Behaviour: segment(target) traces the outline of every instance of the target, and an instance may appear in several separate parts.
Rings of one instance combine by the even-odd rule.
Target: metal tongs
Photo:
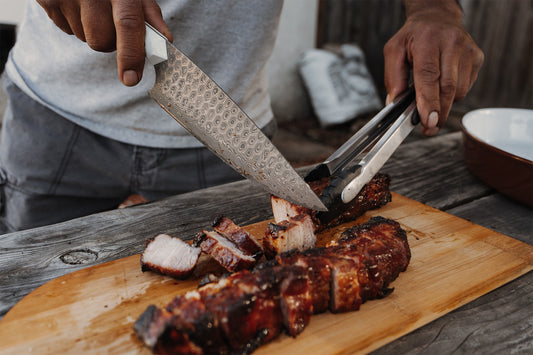
[[[410,87],[386,106],[336,151],[322,163],[318,165],[305,176],[306,182],[312,182],[330,176],[330,183],[324,190],[320,198],[329,211],[317,213],[320,221],[327,222],[344,211],[365,185],[372,179],[403,141],[420,121],[416,107],[415,94],[414,88]]]

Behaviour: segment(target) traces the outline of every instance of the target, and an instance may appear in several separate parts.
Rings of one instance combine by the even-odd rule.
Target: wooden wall
[[[464,25],[485,54],[485,61],[475,85],[465,100],[454,105],[454,111],[462,112],[481,107],[510,107],[533,108],[533,0],[460,0],[464,13]],[[404,14],[400,0],[320,0],[319,24],[317,31],[317,47],[323,47],[331,44],[354,43],[360,45],[366,54],[368,67],[374,78],[383,97],[385,93],[383,85],[383,47],[386,42],[401,26],[404,20]]]

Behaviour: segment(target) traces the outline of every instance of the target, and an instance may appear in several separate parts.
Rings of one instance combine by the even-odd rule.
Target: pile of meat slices
[[[367,210],[377,208],[390,201],[389,178],[385,175],[377,175],[361,192],[344,213],[326,225],[321,224],[314,211],[293,204],[272,195],[274,222],[269,224],[261,243],[253,236],[226,217],[218,216],[213,225],[214,231],[203,231],[196,236],[193,245],[163,234],[149,240],[141,259],[142,268],[181,278],[190,275],[201,252],[209,254],[231,273],[203,282],[197,289],[175,297],[165,308],[149,306],[136,322],[134,328],[138,337],[148,347],[159,354],[204,354],[249,353],[284,332],[294,337],[304,330],[313,314],[329,311],[335,313],[357,310],[366,300],[384,297],[391,292],[388,285],[409,265],[410,251],[405,232],[397,222],[381,217],[374,217],[368,222],[348,229],[325,247],[316,248],[316,232],[355,219]],[[311,187],[318,193],[328,183],[320,182]],[[264,254],[269,261],[257,263]]]

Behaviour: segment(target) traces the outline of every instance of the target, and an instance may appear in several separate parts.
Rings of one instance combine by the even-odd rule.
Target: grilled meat
[[[194,245],[199,246],[203,252],[210,255],[222,266],[227,270],[231,272],[235,272],[240,270],[252,268],[256,263],[257,260],[252,256],[245,253],[241,250],[232,242],[215,231],[204,231],[196,235],[194,239]]]
[[[407,268],[411,256],[406,234],[398,222],[381,217],[374,217],[364,224],[353,227],[343,232],[339,238],[328,245],[331,247],[344,247],[348,246],[355,250],[361,254],[366,265],[367,274],[361,274],[359,278],[362,285],[362,297],[369,299],[378,298],[384,296],[383,292],[387,292],[386,288],[399,274]]]
[[[277,224],[269,223],[263,241],[263,248],[267,258],[271,258],[280,253],[295,250],[301,251],[315,247],[317,239],[315,233],[314,234],[315,226],[311,216],[307,214],[299,214]]]
[[[152,271],[177,278],[187,278],[192,272],[197,263],[200,253],[200,248],[194,247],[178,238],[173,237],[167,234],[161,234],[147,240],[145,248],[141,256],[141,265],[142,271]]]
[[[137,321],[134,328],[139,338],[149,347],[161,353],[168,353],[172,351],[186,351],[194,354],[199,353],[249,353],[258,346],[271,340],[284,331],[292,336],[297,336],[309,323],[311,314],[325,311],[340,312],[357,310],[364,301],[385,296],[390,292],[389,285],[407,266],[410,259],[410,252],[405,233],[396,222],[378,216],[365,224],[346,230],[337,241],[326,247],[280,254],[276,258],[258,266],[253,271],[243,270],[204,285],[184,295],[177,296],[163,311],[151,305]]]
[[[328,212],[317,212],[297,205],[275,196],[271,196],[271,204],[275,222],[277,223],[300,214],[308,214],[312,217],[318,231],[336,226],[354,220],[369,210],[376,209],[391,201],[391,194],[389,189],[390,179],[388,175],[382,174],[378,174],[367,184],[366,184],[359,194],[348,204],[338,204],[339,209]],[[309,182],[311,189],[318,195],[327,194],[330,181],[329,177],[320,179],[320,180]]]
[[[257,260],[262,254],[262,250],[261,245],[257,242],[256,238],[244,229],[235,224],[233,221],[226,217],[218,215],[213,223],[213,228],[220,234],[234,243],[240,250],[249,255],[254,256]]]

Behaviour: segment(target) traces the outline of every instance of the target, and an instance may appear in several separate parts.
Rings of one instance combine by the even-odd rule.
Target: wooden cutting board
[[[512,280],[533,269],[533,247],[508,237],[393,193],[393,201],[385,207],[365,214],[356,223],[365,222],[369,217],[379,215],[397,220],[407,232],[412,251],[412,259],[408,268],[392,285],[396,290],[385,299],[370,301],[362,305],[360,311],[336,315],[328,313],[313,316],[309,325],[297,338],[283,336],[257,350],[257,354],[277,353],[298,354],[367,353]],[[150,353],[136,337],[132,328],[134,322],[150,303],[163,307],[176,295],[195,288],[198,280],[178,281],[149,272],[141,272],[139,254],[71,273],[51,281],[33,291],[13,307],[0,322],[0,352],[19,354],[34,352],[41,354],[81,353],[144,354]],[[261,235],[265,229],[267,221],[246,227],[251,232]],[[324,240],[330,239],[354,223],[320,236]]]

